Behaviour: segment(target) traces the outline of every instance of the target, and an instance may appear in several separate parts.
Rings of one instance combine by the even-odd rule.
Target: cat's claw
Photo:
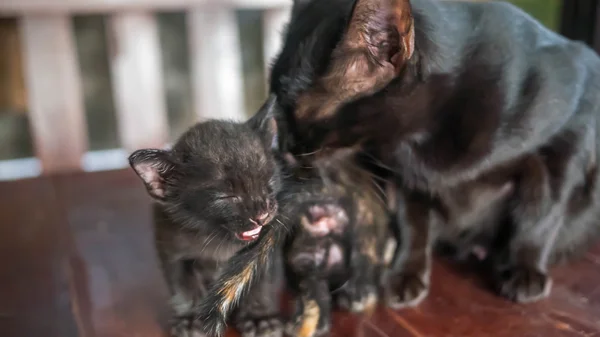
[[[350,282],[343,288],[339,292],[336,297],[338,307],[351,312],[357,313],[368,312],[374,309],[377,302],[377,290],[375,286],[370,284],[363,284],[355,282]]]
[[[283,325],[281,321],[278,317],[274,316],[268,316],[270,317],[255,318],[251,318],[243,320],[237,324],[237,329],[242,337],[283,337]]]
[[[550,293],[552,285],[552,280],[547,274],[532,268],[518,267],[514,267],[503,272],[500,276],[498,284],[498,290],[501,295],[513,301],[520,303],[526,303],[535,302],[547,297]]]
[[[422,277],[416,274],[410,273],[400,273],[400,274],[389,277],[384,289],[384,295],[387,306],[395,310],[410,307],[414,307],[418,305],[427,297],[429,290],[428,282]]]

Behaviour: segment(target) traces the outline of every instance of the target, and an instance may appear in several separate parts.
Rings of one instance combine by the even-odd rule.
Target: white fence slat
[[[28,97],[30,126],[37,158],[41,161],[43,173],[53,173],[81,169],[81,159],[88,146],[87,134],[80,76],[70,18],[65,15],[41,15],[39,16],[25,16],[21,18],[20,23]]]
[[[265,10],[263,13],[263,58],[265,63],[264,67],[265,71],[265,77],[268,81],[270,74],[270,67],[274,57],[276,57],[282,48],[283,30],[285,26],[289,21],[291,12],[291,7],[289,6]]]
[[[240,41],[235,11],[229,8],[211,7],[195,8],[189,11],[187,16],[192,78],[192,84],[195,112],[199,120],[205,120],[210,118],[242,120],[246,119],[244,106],[243,77],[241,58]]]
[[[157,24],[153,15],[145,13],[120,13],[112,15],[108,22],[108,33],[111,71],[112,75],[114,96],[116,107],[119,134],[122,146],[129,151],[149,147],[162,147],[168,142],[168,125],[162,71],[160,48]]]
[[[290,5],[292,0],[109,0],[2,0],[0,3],[0,16],[16,16],[26,14],[54,14],[77,13],[99,13],[133,11],[158,10],[163,11],[178,10],[182,10],[193,7],[207,6],[219,6],[231,8],[257,9],[266,8],[271,8]]]

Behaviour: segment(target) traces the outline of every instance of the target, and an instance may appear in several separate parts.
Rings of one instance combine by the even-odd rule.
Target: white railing
[[[280,31],[288,18],[292,0],[1,0],[0,5],[0,16],[17,16],[20,22],[30,125],[36,157],[0,162],[0,180],[71,171],[91,171],[125,167],[127,153],[141,147],[164,147],[168,140],[168,127],[157,24],[152,12],[163,10],[182,10],[187,13],[191,74],[195,114],[199,120],[207,118],[227,118],[244,119],[243,76],[240,53],[240,45],[234,11],[239,8],[263,9],[263,33],[264,59],[267,66],[280,47]],[[80,74],[70,17],[81,13],[97,13],[108,14],[107,35],[109,42],[109,59],[121,149],[88,152],[88,140]]]

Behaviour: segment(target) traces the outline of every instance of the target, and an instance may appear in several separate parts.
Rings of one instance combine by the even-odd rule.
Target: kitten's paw
[[[279,317],[275,315],[263,317],[258,318],[256,317],[249,317],[245,319],[241,320],[235,325],[238,331],[242,337],[283,337],[283,326],[282,322]]]
[[[410,307],[414,307],[421,303],[427,296],[429,291],[428,281],[424,278],[416,274],[409,273],[405,274],[401,273],[396,275],[391,275],[387,280],[387,284],[384,285],[384,293],[386,305],[395,310]]]
[[[540,300],[548,296],[552,286],[552,280],[547,274],[531,268],[517,267],[506,270],[501,273],[498,283],[498,290],[501,295],[509,299],[519,303],[528,303]]]
[[[336,296],[336,302],[339,307],[345,310],[356,313],[364,312],[368,312],[374,309],[377,303],[377,288],[373,285],[353,282],[349,282],[346,286],[339,290],[339,292]]]
[[[192,318],[188,317],[180,317],[173,319],[170,330],[169,335],[171,337],[206,337],[206,335],[202,332],[200,328],[197,324]]]

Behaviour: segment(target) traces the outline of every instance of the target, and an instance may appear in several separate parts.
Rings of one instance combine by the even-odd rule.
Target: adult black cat
[[[298,155],[327,147],[342,147],[359,144],[390,174],[386,177],[398,184],[400,197],[397,228],[402,239],[393,269],[388,276],[389,306],[396,307],[416,304],[427,295],[432,244],[437,240],[436,216],[446,220],[445,229],[463,222],[455,219],[447,211],[466,189],[474,191],[471,200],[478,200],[478,188],[471,189],[471,185],[488,184],[482,191],[498,198],[498,210],[470,209],[469,230],[477,230],[491,218],[494,237],[489,246],[488,254],[497,272],[497,288],[504,296],[522,302],[537,300],[548,294],[551,284],[548,269],[550,263],[573,250],[584,250],[600,231],[600,191],[597,168],[600,107],[600,58],[583,43],[568,40],[548,30],[522,11],[507,3],[421,0],[296,0],[284,41],[284,46],[272,69],[270,97],[276,97],[278,111],[281,117],[282,150]],[[207,323],[222,320],[228,313],[221,311],[205,317]],[[270,239],[266,235],[253,245],[265,252]],[[507,218],[489,217],[494,214],[507,214]]]
[[[178,337],[197,336],[202,333],[196,318],[198,303],[218,276],[219,268],[237,251],[256,239],[264,226],[269,225],[277,212],[278,204],[275,196],[280,189],[280,175],[271,150],[276,140],[276,125],[267,106],[265,110],[245,123],[212,120],[197,124],[184,133],[170,150],[146,149],[135,151],[130,157],[131,166],[143,181],[150,195],[154,199],[155,243],[165,278],[170,289],[173,314],[171,325],[171,335]],[[279,293],[283,270],[277,268],[265,278],[263,283],[242,304],[235,316],[235,323],[244,336],[268,336],[282,329],[279,319]]]

